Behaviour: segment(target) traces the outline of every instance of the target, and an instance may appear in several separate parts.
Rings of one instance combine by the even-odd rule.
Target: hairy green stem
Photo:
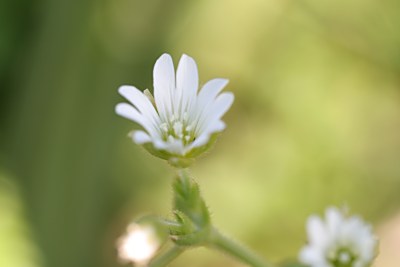
[[[179,178],[185,180],[190,181],[189,168],[179,168],[181,169],[177,169],[177,173]]]
[[[162,267],[166,266],[182,253],[185,250],[182,248],[175,245],[173,246],[155,257],[148,265],[148,267]]]
[[[212,230],[209,242],[209,247],[214,248],[226,253],[247,264],[253,267],[274,267],[274,265],[267,263],[261,258],[252,251],[244,246],[228,238],[220,233],[215,229]]]

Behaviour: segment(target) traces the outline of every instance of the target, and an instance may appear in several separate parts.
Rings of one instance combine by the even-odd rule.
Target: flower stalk
[[[166,266],[182,253],[183,253],[184,249],[184,248],[174,245],[161,253],[154,258],[148,265],[148,267],[162,267]]]
[[[214,228],[211,235],[209,239],[208,247],[217,249],[227,254],[232,256],[237,259],[253,267],[274,267],[274,265],[267,263],[261,258],[248,248],[229,238],[220,233],[219,231]]]

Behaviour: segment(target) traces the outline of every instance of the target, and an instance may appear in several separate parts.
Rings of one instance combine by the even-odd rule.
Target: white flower
[[[209,147],[214,139],[215,134],[225,129],[225,123],[220,119],[230,107],[235,97],[230,92],[220,93],[229,81],[225,79],[215,79],[208,81],[198,93],[199,80],[196,63],[192,58],[186,55],[182,56],[178,65],[176,76],[171,56],[164,53],[155,63],[153,74],[154,84],[154,98],[147,89],[143,93],[133,86],[120,86],[119,91],[132,105],[121,103],[116,106],[116,113],[141,125],[143,130],[134,131],[132,135],[133,141],[138,144],[142,144],[152,153],[165,159],[175,160],[192,158],[200,154]]]
[[[161,242],[155,230],[152,226],[146,225],[140,225],[134,223],[128,226],[127,233],[118,240],[118,253],[120,259],[126,262],[132,262],[138,264],[146,264],[155,254],[161,246]]]
[[[365,267],[369,266],[375,256],[376,240],[372,232],[371,226],[367,224],[360,218],[356,216],[347,217],[337,208],[331,207],[326,210],[326,215],[325,222],[319,217],[314,215],[309,217],[307,224],[307,228],[309,243],[304,247],[300,253],[299,258],[301,262],[313,267]]]

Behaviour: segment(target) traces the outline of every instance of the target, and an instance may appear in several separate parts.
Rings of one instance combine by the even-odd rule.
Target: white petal
[[[181,140],[176,140],[173,142],[168,144],[167,149],[170,152],[174,154],[183,155],[184,153],[184,148],[183,144]]]
[[[153,140],[154,147],[157,149],[162,150],[166,150],[167,145],[166,141],[165,143],[162,139],[155,139],[157,140]]]
[[[223,79],[217,78],[219,79],[213,79],[209,81],[203,86],[198,95],[198,104],[203,107],[214,100],[216,97],[222,90],[227,84],[229,82],[227,79]]]
[[[166,142],[162,140],[158,140],[154,141],[154,145],[157,149],[161,150],[165,150],[171,153],[176,154],[183,155],[183,145],[182,141],[177,139],[174,139]]]
[[[217,118],[219,119],[220,118],[228,111],[232,104],[234,100],[234,96],[233,93],[229,92],[225,92],[218,96],[215,102],[214,102],[212,115]]]
[[[190,106],[194,103],[196,96],[199,81],[198,76],[198,71],[197,66],[193,58],[183,54],[178,65],[176,81],[177,93],[182,96],[181,103],[175,103],[182,105],[178,112],[183,113]]]
[[[157,132],[154,128],[150,121],[144,116],[138,112],[135,108],[130,105],[126,103],[120,103],[116,106],[115,110],[118,115],[119,115],[135,122],[142,126],[147,132],[154,136],[158,136]]]
[[[143,126],[144,123],[143,122],[144,118],[143,117],[135,108],[130,105],[126,103],[119,103],[115,108],[115,112],[119,115],[123,117],[133,121]]]
[[[343,222],[341,226],[340,233],[338,233],[340,236],[342,240],[351,239],[357,240],[358,239],[360,235],[360,231],[359,227],[361,226],[358,222],[358,220],[354,217],[349,217],[351,218],[347,218],[347,220]]]
[[[324,263],[324,257],[323,253],[314,247],[306,246],[308,247],[303,248],[300,253],[299,256],[299,260],[303,263],[308,264],[312,266],[316,266],[320,267],[325,266]]]
[[[198,124],[197,133],[199,135],[206,129],[207,129],[209,124],[213,124],[214,122],[218,120],[225,114],[232,104],[234,100],[234,94],[230,92],[226,92],[219,95],[212,105],[212,107],[205,111],[202,116],[199,120]]]
[[[200,147],[207,144],[208,143],[210,138],[213,133],[220,132],[224,130],[226,126],[224,122],[220,120],[210,125],[209,126],[201,135],[197,137],[195,141],[189,146],[190,150],[196,147]]]
[[[214,79],[209,81],[203,86],[198,95],[196,104],[192,111],[191,112],[191,120],[196,121],[198,121],[203,115],[211,106],[217,96],[222,90],[226,85],[229,81],[225,79]]]
[[[342,214],[339,209],[338,209],[335,207],[331,207],[326,210],[326,217],[328,230],[330,235],[332,236],[336,236],[338,233],[340,227],[343,222],[343,218]]]
[[[225,123],[223,121],[219,120],[215,122],[206,129],[205,132],[210,134],[223,131],[226,127]]]
[[[377,240],[375,238],[371,233],[369,236],[370,237],[363,239],[365,240],[361,242],[362,246],[360,250],[361,255],[365,261],[369,262],[370,261],[375,257],[375,248],[377,244]]]
[[[152,139],[151,138],[148,134],[143,131],[136,131],[132,134],[132,138],[135,143],[140,145],[146,143],[151,142]]]
[[[173,62],[171,56],[168,54],[164,54],[156,61],[153,72],[154,88],[154,96],[157,108],[162,119],[166,121],[166,118],[172,114],[172,106],[173,92],[175,89],[175,74]]]
[[[151,102],[141,91],[136,88],[132,86],[121,86],[119,89],[119,93],[135,106],[140,113],[150,122],[152,130],[152,132],[157,132],[158,126],[160,123],[158,115],[154,107]]]
[[[137,108],[139,112],[143,114],[145,116],[158,117],[157,113],[154,107],[151,102],[145,94],[135,87],[134,86],[124,85],[124,86],[119,87],[118,92]]]

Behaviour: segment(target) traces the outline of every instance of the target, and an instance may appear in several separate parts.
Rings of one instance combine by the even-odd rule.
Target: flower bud
[[[128,226],[125,234],[118,239],[117,244],[118,251],[118,255],[121,260],[125,262],[131,262],[140,265],[145,265],[153,258],[167,238],[167,235],[165,231],[161,226],[156,223],[147,221],[143,222],[134,222],[129,225]]]

